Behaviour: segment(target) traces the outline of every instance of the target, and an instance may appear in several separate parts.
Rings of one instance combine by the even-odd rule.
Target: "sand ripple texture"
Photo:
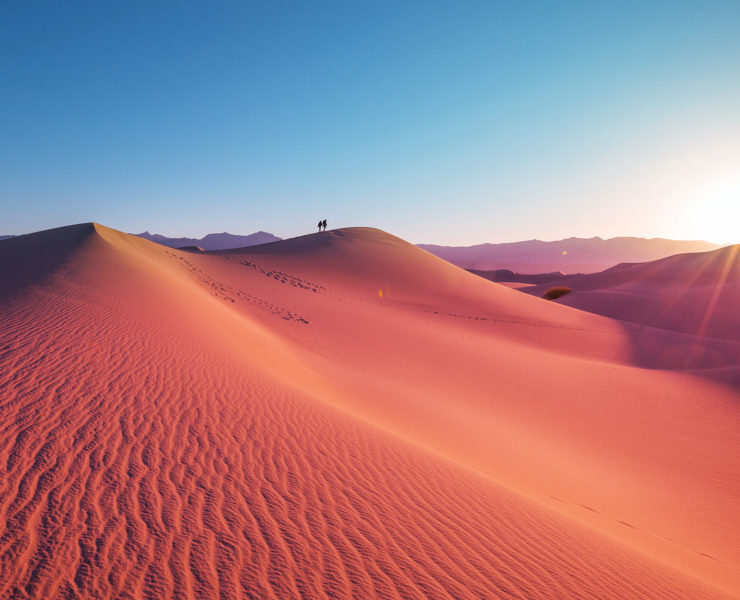
[[[693,579],[514,493],[467,469],[322,401],[330,389],[279,336],[235,311],[172,263],[166,251],[99,227],[78,226],[59,262],[53,269],[40,269],[37,282],[5,293],[0,325],[0,598],[516,598],[614,598],[697,599],[724,597]],[[34,241],[33,252],[43,252],[44,238]],[[21,258],[26,249],[0,248]],[[286,326],[305,327],[274,316]]]

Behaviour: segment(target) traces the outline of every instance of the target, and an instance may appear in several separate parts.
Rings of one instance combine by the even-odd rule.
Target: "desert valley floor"
[[[13,238],[0,243],[0,598],[212,598],[707,599],[740,598],[740,266],[738,246],[674,259],[665,278],[649,268],[618,282],[624,300],[613,318],[614,292],[587,290],[584,310],[539,298],[475,276],[380,230],[364,228],[341,229],[239,250],[206,253],[169,248],[95,224],[81,224]],[[635,319],[640,295],[651,299],[651,318]],[[680,303],[685,294],[692,298],[693,313]]]

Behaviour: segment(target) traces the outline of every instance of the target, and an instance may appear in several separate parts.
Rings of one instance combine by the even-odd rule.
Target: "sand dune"
[[[86,223],[0,242],[0,415],[0,598],[142,598],[727,598],[739,596],[740,407],[737,388],[712,379],[715,369],[733,370],[734,341],[693,336],[697,351],[686,352],[683,333],[630,324],[531,297],[477,277],[377,229],[344,229],[219,254],[178,251],[97,225]]]
[[[740,319],[737,314],[740,303],[740,244],[708,252],[683,254],[648,263],[620,264],[601,273],[571,276],[558,280],[557,284],[570,286],[574,292],[558,301],[563,304],[624,320],[691,334],[740,341]],[[526,290],[531,294],[540,295],[548,285],[544,284]]]

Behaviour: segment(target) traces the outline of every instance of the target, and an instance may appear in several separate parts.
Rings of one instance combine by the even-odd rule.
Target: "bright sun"
[[[695,239],[702,239],[718,243],[740,243],[740,173],[733,176],[716,180],[699,187],[693,195],[691,201],[687,202],[680,214],[680,228],[684,237]]]

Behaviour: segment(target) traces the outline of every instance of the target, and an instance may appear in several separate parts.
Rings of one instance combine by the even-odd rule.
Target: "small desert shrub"
[[[561,297],[571,292],[571,288],[564,286],[555,286],[547,290],[543,296],[543,298],[549,300],[553,300]]]

